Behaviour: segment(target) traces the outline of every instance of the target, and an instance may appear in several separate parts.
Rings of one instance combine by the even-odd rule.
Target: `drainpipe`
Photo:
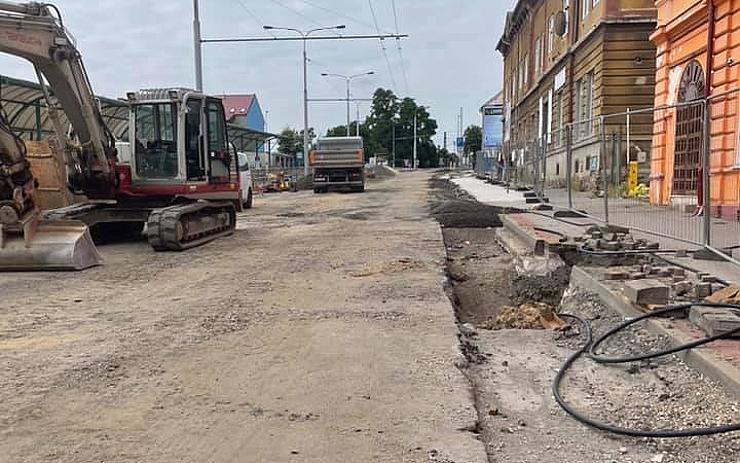
[[[711,113],[712,105],[708,100],[711,95],[713,80],[713,61],[714,47],[715,25],[715,6],[713,0],[707,0],[707,16],[708,20],[706,70],[705,95],[706,100],[705,111]],[[704,146],[705,152],[698,177],[697,199],[700,211],[703,211],[705,218],[705,222],[709,222],[711,213],[711,200],[709,188],[710,172],[710,146]],[[711,127],[706,127],[707,132],[704,138],[705,145],[709,145],[711,140]],[[711,124],[711,114],[707,114],[704,119]]]

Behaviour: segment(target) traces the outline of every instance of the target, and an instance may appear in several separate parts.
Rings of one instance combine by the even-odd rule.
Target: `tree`
[[[278,152],[284,155],[293,157],[298,153],[303,151],[303,141],[302,136],[294,129],[287,127],[280,132],[279,137],[279,141]]]
[[[477,152],[482,149],[482,140],[483,136],[482,127],[475,125],[471,125],[465,130],[464,135],[464,150],[465,154],[472,154]]]
[[[300,153],[303,153],[304,147],[303,130],[300,131],[287,127],[282,130],[279,136],[279,141],[278,152],[286,156],[294,157]],[[313,141],[316,136],[313,128],[309,128],[309,150],[313,149]]]
[[[437,167],[439,162],[439,152],[432,141],[437,129],[437,122],[431,118],[426,108],[417,105],[414,99],[407,97],[400,100],[391,90],[379,88],[374,92],[371,112],[364,124],[360,124],[360,134],[363,138],[366,158],[383,155],[391,159],[394,151],[394,137],[396,158],[397,164],[403,164],[403,160],[411,161],[413,156],[414,136],[414,114],[416,114],[418,163],[419,167]],[[341,125],[327,130],[327,136],[346,136],[346,125]],[[357,125],[357,121],[350,124],[351,133],[355,133]]]

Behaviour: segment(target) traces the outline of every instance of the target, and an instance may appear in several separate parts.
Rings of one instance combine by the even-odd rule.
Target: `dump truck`
[[[314,171],[313,181],[314,193],[326,193],[330,188],[341,189],[348,189],[354,192],[365,192],[364,158],[363,141],[362,137],[324,137],[318,139],[316,149],[309,155],[310,164]]]

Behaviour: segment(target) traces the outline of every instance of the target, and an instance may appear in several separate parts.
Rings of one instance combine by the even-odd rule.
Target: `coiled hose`
[[[575,320],[581,325],[586,338],[585,344],[565,361],[556,375],[552,385],[552,389],[555,400],[567,413],[581,423],[599,430],[615,434],[634,437],[663,438],[674,438],[711,435],[730,432],[740,431],[740,423],[729,424],[717,426],[678,430],[649,430],[631,429],[597,421],[578,412],[565,401],[561,394],[561,384],[568,371],[577,360],[585,355],[596,363],[603,364],[621,364],[656,358],[672,354],[704,345],[715,341],[733,336],[740,333],[740,328],[675,347],[656,352],[641,354],[636,356],[614,357],[607,357],[596,354],[596,349],[609,338],[630,326],[647,319],[696,307],[708,307],[727,308],[740,310],[740,305],[713,303],[695,303],[672,306],[630,319],[616,326],[594,340],[590,324],[582,317],[571,314],[558,314],[562,317]]]

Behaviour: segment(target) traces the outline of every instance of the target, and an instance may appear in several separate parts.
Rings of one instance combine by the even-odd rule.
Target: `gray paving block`
[[[689,314],[690,321],[702,329],[707,335],[712,336],[726,332],[735,329],[740,328],[740,316],[736,315],[730,310],[721,308],[705,307],[692,307]],[[733,337],[740,338],[740,333]]]
[[[625,283],[623,293],[632,303],[645,305],[650,304],[668,304],[669,298],[670,288],[664,284],[657,280],[651,279],[642,279],[640,280],[630,281]]]

